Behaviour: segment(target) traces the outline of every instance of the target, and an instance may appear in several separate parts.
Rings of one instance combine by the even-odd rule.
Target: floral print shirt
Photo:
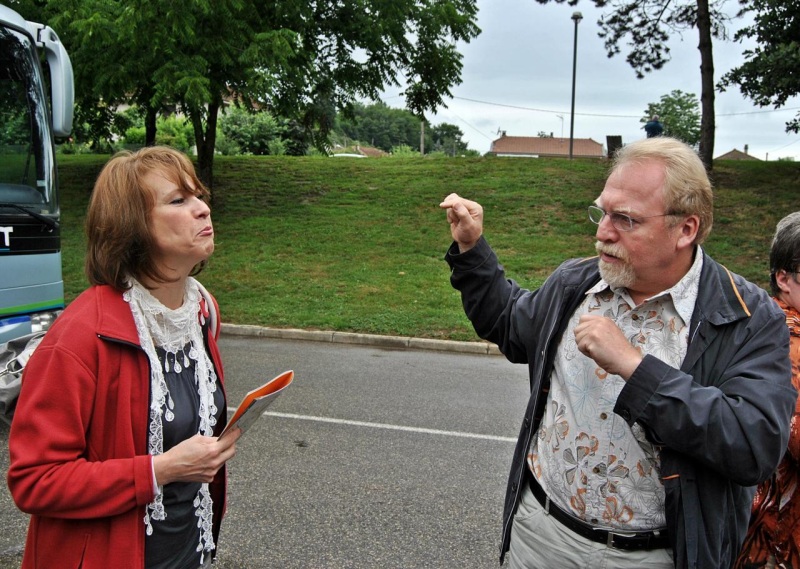
[[[632,531],[652,530],[665,527],[664,490],[659,477],[659,455],[638,425],[630,426],[612,411],[625,382],[619,376],[607,373],[579,351],[575,339],[574,330],[582,314],[597,313],[612,319],[636,348],[679,369],[687,351],[689,326],[697,298],[702,267],[702,254],[698,247],[692,267],[675,286],[636,305],[625,288],[612,288],[602,280],[587,292],[585,300],[572,316],[558,347],[544,417],[529,450],[528,463],[538,482],[555,504],[589,524],[599,528]]]
[[[790,425],[790,436],[787,451],[773,476],[760,484],[756,492],[749,529],[735,567],[739,569],[765,567],[800,568],[800,400],[799,398]],[[792,365],[792,381],[795,388],[800,392],[800,313],[795,309],[776,299],[779,306],[784,310],[790,334],[790,357]]]

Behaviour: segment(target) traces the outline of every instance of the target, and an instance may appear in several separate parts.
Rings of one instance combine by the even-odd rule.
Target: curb
[[[311,330],[270,328],[252,325],[221,324],[221,332],[228,335],[271,338],[293,340],[326,342],[400,349],[443,351],[458,353],[486,355],[502,355],[497,346],[488,342],[473,342],[379,335],[331,331],[315,331]]]

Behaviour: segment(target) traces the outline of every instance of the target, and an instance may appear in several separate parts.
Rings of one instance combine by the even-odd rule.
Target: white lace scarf
[[[213,436],[217,410],[214,401],[217,377],[203,342],[199,308],[200,294],[197,281],[189,276],[186,283],[184,301],[181,307],[175,310],[168,309],[135,279],[130,280],[131,288],[122,295],[131,307],[141,346],[148,356],[151,371],[150,384],[151,397],[148,444],[149,453],[154,456],[164,453],[163,442],[162,419],[171,422],[174,418],[174,403],[169,393],[161,363],[157,356],[156,347],[166,351],[164,366],[169,372],[171,354],[175,373],[182,371],[181,362],[187,367],[195,361],[195,382],[200,401],[199,412],[200,421],[199,433],[205,436]],[[203,483],[194,501],[195,511],[200,529],[200,538],[197,551],[201,553],[201,565],[205,553],[214,549],[212,525],[212,502],[207,483]],[[162,502],[164,496],[160,485],[155,499],[147,505],[144,519],[147,535],[153,535],[152,520],[164,521],[167,515]],[[185,345],[190,345],[188,360],[184,350]]]

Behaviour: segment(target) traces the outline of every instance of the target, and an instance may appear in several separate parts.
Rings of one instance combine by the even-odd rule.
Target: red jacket
[[[14,501],[22,511],[31,514],[22,569],[49,569],[55,567],[80,567],[86,569],[140,569],[144,568],[145,506],[154,499],[151,461],[147,445],[150,372],[148,357],[141,348],[130,308],[120,293],[108,286],[94,286],[83,293],[59,316],[28,363],[9,438],[10,464],[7,481]],[[225,506],[225,473],[223,467],[210,487],[213,502],[215,543]],[[221,383],[223,370],[216,340],[219,324],[205,341]],[[217,426],[217,433],[224,427],[223,420]]]

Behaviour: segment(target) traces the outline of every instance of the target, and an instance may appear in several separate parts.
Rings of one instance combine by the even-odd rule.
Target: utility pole
[[[573,156],[574,121],[575,97],[576,72],[577,50],[577,42],[578,24],[583,17],[581,13],[576,11],[572,14],[571,19],[575,22],[574,29],[573,67],[572,76],[572,96],[571,107],[570,130],[569,159],[572,160]]]
[[[425,125],[424,120],[422,120],[421,123],[420,145],[420,154],[424,156],[425,151],[424,150],[424,139],[425,133],[424,134],[425,127],[424,129]]]

